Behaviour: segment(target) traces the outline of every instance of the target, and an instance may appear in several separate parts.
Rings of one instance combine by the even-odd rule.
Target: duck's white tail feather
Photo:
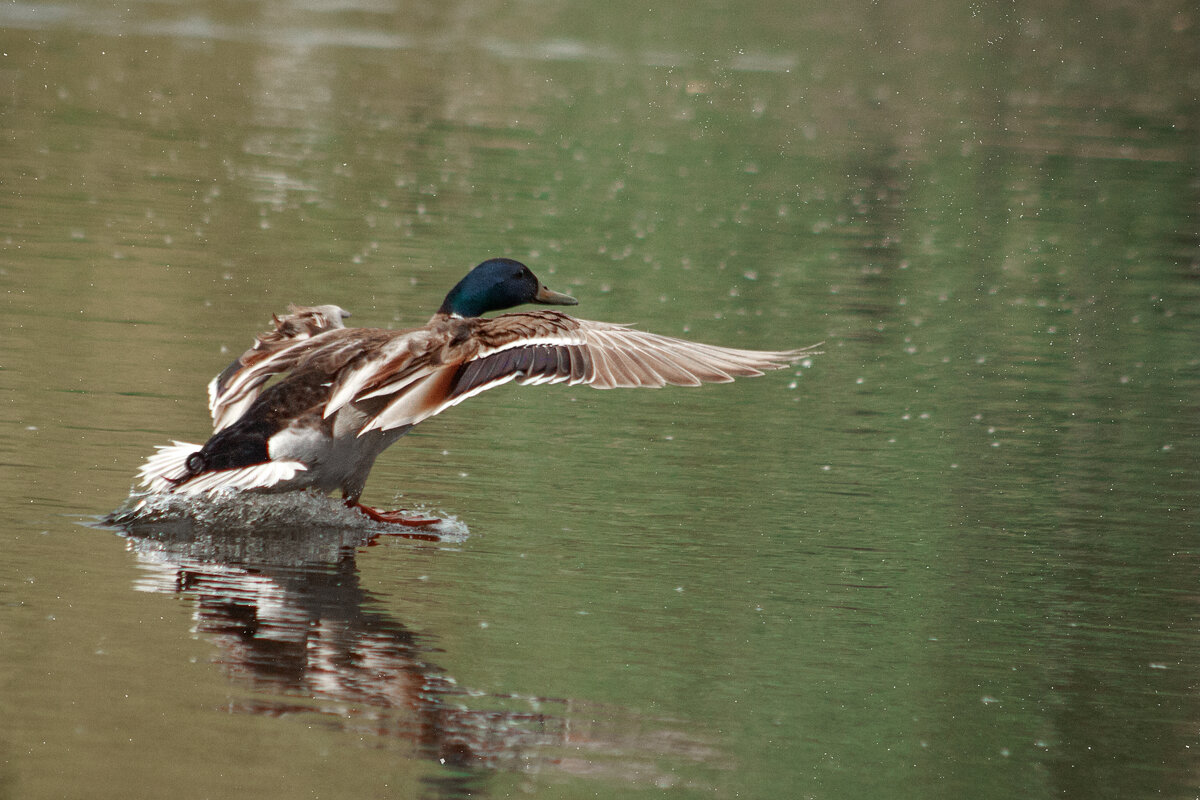
[[[224,489],[237,490],[264,489],[292,479],[299,472],[307,470],[307,465],[297,461],[271,461],[245,467],[204,472],[184,482],[171,487],[171,491],[178,494],[190,494],[215,493]]]
[[[177,483],[188,475],[185,461],[191,454],[199,451],[202,445],[177,441],[173,441],[171,445],[157,446],[155,454],[149,457],[139,471],[140,484],[156,492],[170,491]]]
[[[274,461],[238,468],[205,472],[191,477],[185,462],[188,457],[201,449],[201,445],[177,441],[173,441],[171,445],[159,446],[156,453],[149,458],[139,470],[142,485],[155,492],[183,494],[214,493],[223,489],[245,490],[266,488],[291,479],[299,472],[307,469],[306,465],[297,461]]]

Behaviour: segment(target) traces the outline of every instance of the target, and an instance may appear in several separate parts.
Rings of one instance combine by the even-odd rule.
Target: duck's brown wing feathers
[[[585,384],[602,389],[634,387],[696,386],[706,382],[728,382],[734,378],[761,375],[764,370],[781,368],[815,352],[813,348],[787,351],[742,350],[703,344],[639,331],[622,325],[580,320],[552,310],[501,315],[492,319],[460,321],[473,327],[469,336],[447,346],[436,359],[427,357],[401,364],[397,359],[367,363],[340,384],[324,411],[327,417],[349,402],[387,402],[362,430],[384,430],[415,424],[481,392],[512,380],[524,384],[551,383]]]
[[[262,346],[244,355],[232,375],[214,380],[213,415],[218,431],[232,422],[252,403],[267,380],[286,371],[318,378],[330,388],[323,416],[331,417],[350,404],[368,416],[359,433],[411,426],[488,389],[512,381],[524,384],[553,383],[585,384],[602,389],[630,387],[695,386],[708,382],[726,382],[788,365],[814,352],[813,348],[784,351],[742,350],[698,343],[640,331],[621,325],[577,319],[555,311],[539,310],[481,319],[434,318],[426,327],[405,331],[373,329],[333,329],[277,346]]]
[[[257,335],[254,344],[210,382],[208,387],[209,405],[215,431],[219,431],[238,419],[241,415],[258,396],[264,384],[273,376],[292,368],[298,356],[308,348],[293,347],[330,331],[344,329],[343,319],[350,313],[335,305],[307,306],[288,305],[288,313],[280,316],[272,315],[273,328]],[[290,357],[276,358],[286,351]]]

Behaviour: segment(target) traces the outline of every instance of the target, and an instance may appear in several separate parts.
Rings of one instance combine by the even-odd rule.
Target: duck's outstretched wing
[[[411,426],[481,392],[512,380],[523,384],[554,383],[583,384],[602,389],[634,387],[695,386],[708,382],[729,382],[735,378],[761,375],[766,370],[781,368],[816,353],[815,346],[797,350],[762,351],[727,348],[643,332],[622,325],[581,320],[553,311],[534,311],[463,322],[472,324],[470,335],[448,345],[437,356],[400,353],[393,359],[380,357],[365,361],[342,373],[324,411],[327,418],[349,403],[372,407],[373,415],[359,433]]]
[[[292,368],[307,349],[297,345],[327,332],[344,328],[343,320],[351,314],[336,305],[304,306],[289,305],[287,314],[280,316],[272,315],[273,328],[258,335],[250,348],[211,381],[208,386],[209,404],[215,432],[223,429],[238,419],[258,396],[264,384],[273,376]]]

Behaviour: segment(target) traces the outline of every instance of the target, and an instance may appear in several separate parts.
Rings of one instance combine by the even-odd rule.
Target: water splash
[[[423,508],[411,509],[415,513],[438,519],[435,524],[417,529],[402,529],[396,525],[374,521],[340,501],[308,490],[274,494],[243,492],[228,492],[202,496],[133,492],[123,505],[99,521],[100,525],[142,535],[154,528],[187,526],[199,530],[221,530],[227,532],[252,532],[267,535],[272,531],[305,529],[361,534],[366,542],[382,534],[397,534],[449,543],[460,543],[468,539],[469,531],[466,525],[455,517],[432,513]]]

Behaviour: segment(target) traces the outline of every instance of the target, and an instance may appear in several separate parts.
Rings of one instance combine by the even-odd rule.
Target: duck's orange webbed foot
[[[403,510],[393,510],[387,511],[374,508],[348,499],[346,505],[359,511],[373,521],[413,528],[428,527],[440,523],[441,519],[433,518],[407,516]],[[400,534],[411,538],[428,538],[433,541],[439,538],[435,536],[404,532]]]

